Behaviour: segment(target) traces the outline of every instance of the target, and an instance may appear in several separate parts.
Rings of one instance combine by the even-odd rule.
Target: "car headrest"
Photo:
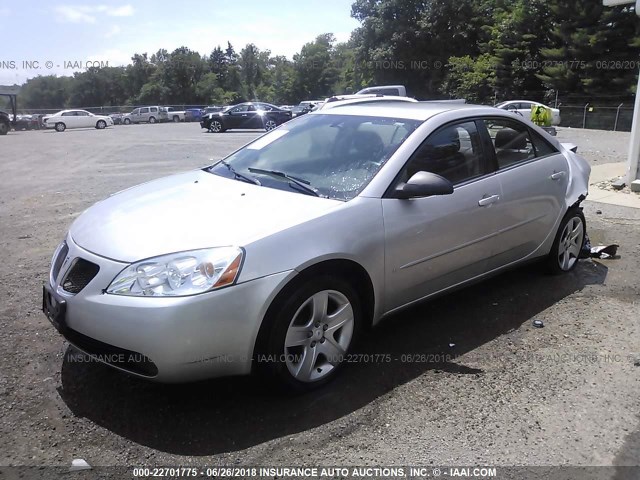
[[[358,131],[353,134],[351,144],[353,149],[359,153],[370,154],[375,154],[380,152],[384,147],[384,143],[381,138],[377,133],[370,131]]]
[[[527,148],[527,132],[519,132],[510,128],[503,128],[497,132],[495,140],[495,148],[506,149],[519,150]]]
[[[460,142],[458,130],[454,127],[448,127],[436,133],[429,138],[426,150],[428,154],[429,158],[436,160],[445,158],[454,155],[460,151]]]

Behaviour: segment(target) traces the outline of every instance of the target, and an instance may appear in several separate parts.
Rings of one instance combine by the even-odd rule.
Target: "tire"
[[[225,129],[221,121],[217,120],[212,120],[210,125],[209,127],[209,131],[213,133],[222,133],[226,130]]]
[[[276,121],[272,119],[266,119],[264,123],[264,128],[267,132],[277,128],[278,125]]]
[[[173,116],[173,122],[178,123],[180,120],[179,116]]]
[[[362,312],[360,300],[356,292],[350,284],[340,278],[327,275],[322,275],[307,279],[292,289],[282,293],[270,308],[260,332],[256,350],[256,369],[268,380],[275,380],[278,385],[290,391],[301,392],[309,391],[326,384],[336,376],[344,365],[348,353],[359,337],[362,323]]]
[[[131,120],[128,118],[127,118],[123,120],[123,124],[125,125],[129,125],[131,124]]]
[[[99,129],[105,129],[107,126],[105,121],[103,120],[99,120],[96,125],[96,128]]]
[[[155,117],[151,116],[149,119],[149,123],[151,124],[155,124],[157,121]]]
[[[58,132],[63,132],[66,130],[66,126],[63,122],[59,122],[55,124],[55,130]]]
[[[7,135],[10,129],[10,124],[4,121],[0,121],[0,135]]]
[[[572,270],[576,267],[586,236],[586,221],[583,213],[580,208],[571,208],[567,213],[561,222],[550,252],[546,260],[546,265],[548,272],[555,275],[568,272]]]

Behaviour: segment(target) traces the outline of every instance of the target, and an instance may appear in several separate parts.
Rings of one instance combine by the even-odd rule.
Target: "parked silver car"
[[[579,205],[587,194],[590,167],[584,159],[529,122],[494,108],[455,104],[384,102],[329,109],[291,120],[209,167],[156,180],[121,192],[94,205],[77,218],[53,256],[50,277],[43,290],[43,309],[50,320],[73,345],[102,361],[139,376],[169,383],[260,371],[293,388],[303,391],[331,380],[363,328],[407,306],[532,259],[542,259],[554,273],[574,269],[585,237],[585,220]]]
[[[167,121],[169,118],[167,113],[162,106],[150,106],[148,107],[142,107],[136,108],[131,112],[123,116],[123,124],[142,123],[155,123]]]

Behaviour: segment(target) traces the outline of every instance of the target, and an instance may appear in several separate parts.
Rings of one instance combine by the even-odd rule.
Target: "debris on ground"
[[[93,468],[83,459],[73,459],[72,462],[69,472],[79,471],[84,470],[89,470]]]
[[[626,183],[624,179],[620,178],[621,179],[616,180],[611,183],[611,187],[616,190],[620,190],[624,188],[626,185]]]
[[[533,326],[537,328],[543,328],[544,326],[544,322],[541,320],[534,320],[533,322]]]
[[[592,246],[590,250],[590,254],[591,258],[608,259],[612,258],[616,258],[617,254],[617,249],[620,245],[614,244],[606,246]]]
[[[579,255],[579,258],[590,258],[607,259],[616,258],[618,245],[617,244],[592,246],[589,238],[586,233],[582,248]]]

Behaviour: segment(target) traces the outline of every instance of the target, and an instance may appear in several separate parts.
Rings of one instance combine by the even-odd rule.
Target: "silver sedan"
[[[586,223],[579,204],[587,195],[590,168],[583,158],[522,117],[492,108],[457,104],[389,102],[321,110],[284,124],[209,167],[160,179],[121,192],[94,205],[76,219],[53,257],[50,275],[43,289],[43,311],[71,344],[98,360],[135,375],[164,382],[180,382],[257,371],[294,390],[304,390],[322,385],[336,375],[361,332],[395,311],[530,260],[541,259],[554,274],[574,269],[585,237]]]

